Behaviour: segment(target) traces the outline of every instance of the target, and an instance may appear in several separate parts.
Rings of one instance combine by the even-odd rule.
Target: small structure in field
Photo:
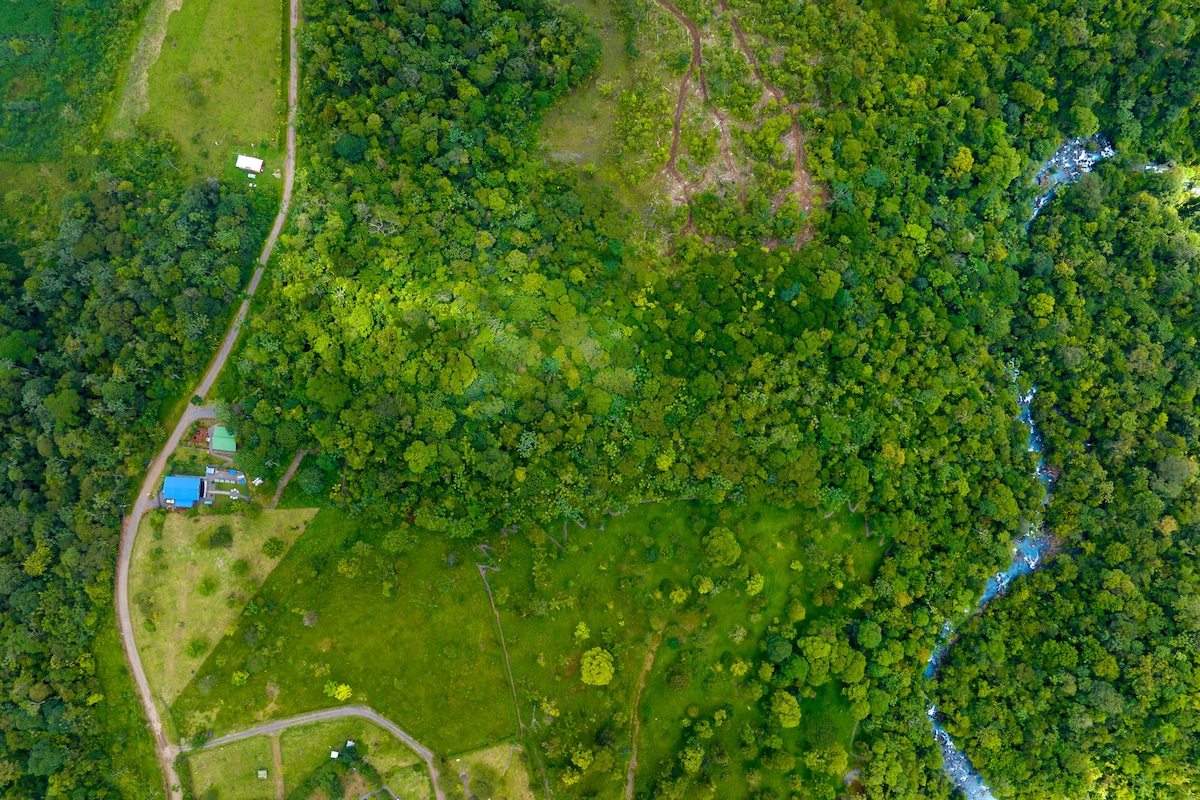
[[[210,430],[211,444],[212,450],[221,452],[236,453],[236,443],[235,438],[231,432],[223,426],[217,425]]]
[[[200,477],[176,475],[171,475],[164,478],[162,493],[164,504],[169,508],[191,509],[205,497],[204,482]]]
[[[267,779],[268,775],[267,769],[259,769],[257,772],[258,779],[263,780]]]
[[[263,171],[264,164],[263,160],[249,156],[238,154],[235,166],[239,169],[246,170],[250,172],[259,173]]]

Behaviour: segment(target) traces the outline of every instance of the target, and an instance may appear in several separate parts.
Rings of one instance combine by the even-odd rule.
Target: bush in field
[[[233,539],[233,530],[231,526],[227,524],[222,524],[208,534],[207,539],[207,547],[210,549],[215,549],[219,547],[228,547],[232,545]]]
[[[602,686],[609,684],[614,674],[614,665],[613,656],[606,650],[600,647],[596,647],[584,653],[581,661],[582,679],[587,685]]]
[[[732,531],[724,527],[716,527],[704,538],[703,543],[706,557],[714,566],[721,567],[731,566],[740,558],[741,548]]]
[[[801,712],[795,696],[785,691],[776,691],[771,698],[771,714],[773,722],[783,728],[793,728],[798,726],[801,718]]]
[[[278,558],[286,551],[286,542],[282,539],[273,535],[263,543],[261,550],[264,555],[270,558]]]

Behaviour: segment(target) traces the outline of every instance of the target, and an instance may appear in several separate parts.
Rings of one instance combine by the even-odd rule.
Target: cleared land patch
[[[219,731],[346,702],[366,703],[439,754],[477,748],[511,737],[515,732],[511,700],[488,602],[480,586],[471,546],[405,530],[377,530],[334,509],[323,509],[281,562],[237,621],[234,636],[224,637],[171,708],[176,724],[185,736],[212,728]]]
[[[171,703],[239,615],[274,567],[283,551],[290,547],[317,512],[313,509],[260,511],[253,516],[153,512],[143,520],[135,546],[131,572],[132,615],[138,646],[147,675],[161,702]],[[278,538],[274,558],[262,552],[267,540]],[[224,544],[226,527],[229,541]]]
[[[531,787],[526,756],[515,744],[505,743],[477,751],[461,754],[450,760],[450,764],[459,772],[466,772],[471,795],[480,798],[494,798],[503,797],[509,800],[534,800],[535,796]]]
[[[191,796],[205,800],[210,797],[219,800],[275,800],[275,771],[271,737],[261,736],[235,742],[219,747],[188,754],[180,759],[180,779],[191,788]],[[266,770],[266,778],[258,778],[259,770]]]
[[[615,116],[617,94],[632,82],[634,63],[626,48],[627,37],[619,23],[608,0],[575,0],[570,5],[588,15],[601,42],[602,56],[599,70],[590,81],[577,87],[545,116],[541,131],[549,157],[562,162],[595,165],[599,176],[611,183],[619,183],[620,178],[609,150]]]
[[[280,0],[188,0],[169,17],[157,60],[148,71],[148,106],[138,122],[153,131],[164,130],[178,142],[184,158],[201,175],[222,175],[232,152],[238,149],[265,159],[267,172],[282,167],[282,153],[277,150],[281,118],[286,102],[281,91],[282,7]]]

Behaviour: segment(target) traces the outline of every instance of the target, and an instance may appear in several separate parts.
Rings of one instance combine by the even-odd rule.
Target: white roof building
[[[235,166],[239,169],[255,172],[262,172],[264,164],[263,160],[249,156],[238,154]]]

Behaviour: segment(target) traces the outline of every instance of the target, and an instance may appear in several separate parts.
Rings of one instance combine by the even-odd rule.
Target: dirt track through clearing
[[[635,692],[633,706],[631,744],[631,756],[627,768],[625,795],[625,800],[633,800],[635,776],[637,764],[638,739],[640,732],[640,704],[641,696],[657,650],[661,642],[663,629],[659,629],[655,633],[648,650]]]
[[[811,211],[813,199],[813,187],[804,166],[805,155],[804,140],[800,127],[796,109],[788,106],[784,92],[768,80],[763,73],[758,59],[750,47],[736,15],[732,12],[726,0],[717,0],[719,9],[728,15],[739,46],[749,63],[755,77],[760,83],[790,115],[792,119],[791,134],[793,141],[793,179],[790,191],[796,198],[800,209],[806,213]],[[777,212],[783,201],[784,193],[780,193],[772,202],[772,211]],[[802,242],[798,238],[797,245]]]

